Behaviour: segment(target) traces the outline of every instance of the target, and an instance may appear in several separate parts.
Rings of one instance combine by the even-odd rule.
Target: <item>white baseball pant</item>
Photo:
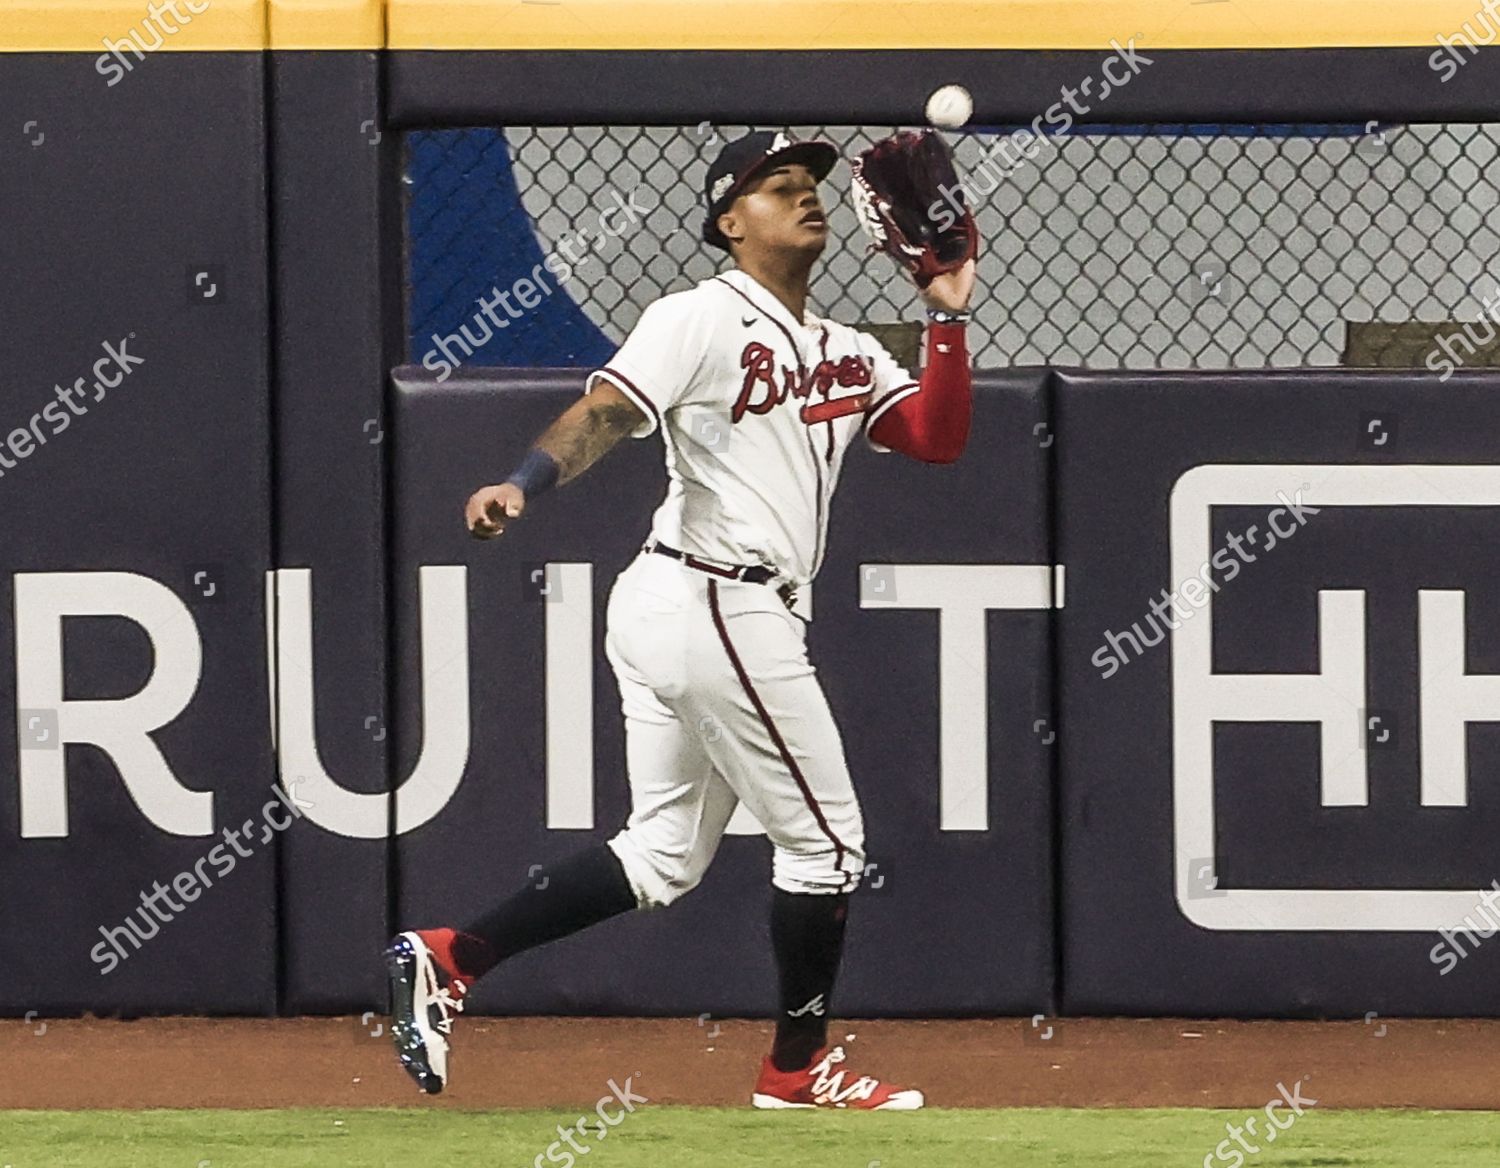
[[[856,888],[864,867],[863,823],[836,724],[806,654],[805,627],[769,585],[721,579],[662,555],[643,553],[617,578],[608,603],[606,650],[621,690],[632,810],[626,827],[610,842],[643,908],[663,907],[697,886],[709,865],[738,802],[743,802],[765,830],[774,848],[772,885],[785,891],[829,894]]]

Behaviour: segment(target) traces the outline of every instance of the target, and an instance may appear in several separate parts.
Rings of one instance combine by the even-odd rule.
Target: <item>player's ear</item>
[[[731,244],[743,241],[744,237],[743,223],[732,206],[717,218],[716,223],[720,231]]]

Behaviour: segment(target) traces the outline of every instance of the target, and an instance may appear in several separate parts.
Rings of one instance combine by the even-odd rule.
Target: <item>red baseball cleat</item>
[[[447,1084],[449,1041],[455,1015],[463,1009],[467,983],[449,975],[437,960],[420,932],[405,932],[394,938],[386,953],[391,999],[391,1033],[400,1063],[424,1093],[439,1094]]]
[[[913,1110],[923,1108],[925,1100],[921,1091],[892,1086],[870,1076],[854,1077],[847,1069],[835,1069],[847,1059],[843,1047],[836,1046],[819,1051],[808,1068],[794,1071],[779,1071],[769,1057],[765,1058],[752,1100],[754,1106],[761,1109],[834,1108],[869,1110]]]

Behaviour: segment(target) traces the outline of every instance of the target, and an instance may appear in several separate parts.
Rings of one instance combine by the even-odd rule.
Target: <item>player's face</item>
[[[824,248],[828,235],[826,216],[818,195],[816,179],[806,165],[789,164],[774,168],[753,181],[735,202],[728,215],[735,221],[730,233],[748,245],[765,251],[790,250],[818,253]]]

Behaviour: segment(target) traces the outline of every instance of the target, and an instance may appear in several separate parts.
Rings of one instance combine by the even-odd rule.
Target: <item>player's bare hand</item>
[[[931,308],[953,312],[960,312],[967,309],[976,281],[976,262],[971,259],[955,271],[935,276],[926,289],[921,290],[920,294],[924,302]]]
[[[465,511],[466,524],[474,537],[480,539],[492,539],[502,534],[508,524],[522,516],[525,506],[525,496],[523,491],[511,482],[479,488],[469,499]]]

